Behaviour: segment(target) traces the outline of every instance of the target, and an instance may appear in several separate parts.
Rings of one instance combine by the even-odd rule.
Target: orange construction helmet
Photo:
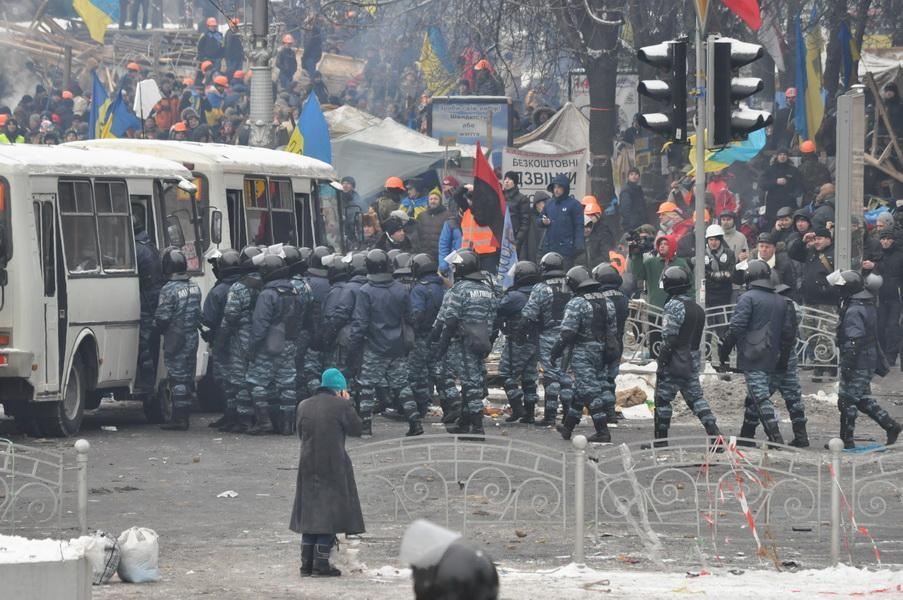
[[[291,34],[285,34],[282,39],[282,43],[285,44],[290,45],[294,44],[295,40]]]
[[[191,78],[185,78],[182,80],[182,84],[187,87],[190,87],[194,85],[194,80]]]
[[[663,214],[669,212],[680,212],[676,204],[672,202],[663,202],[659,207],[656,214]]]
[[[797,97],[797,90],[795,87],[791,87],[786,89],[785,94],[785,98],[791,99]]]
[[[228,78],[223,75],[219,75],[215,77],[214,76],[213,81],[214,85],[218,85],[220,86],[227,87],[229,83]]]
[[[140,71],[140,67],[138,63],[134,62],[131,62],[127,64],[127,70],[132,71],[136,71],[134,72]]]
[[[595,196],[588,195],[581,198],[581,203],[584,207],[584,214],[588,216],[593,215],[601,214],[602,212],[601,208]]]
[[[244,71],[240,70],[236,70],[232,75],[233,79],[243,79],[245,74],[244,75]]]
[[[387,179],[384,187],[387,189],[395,189],[404,190],[406,189],[404,183],[401,178],[396,176],[392,176]]]
[[[491,68],[489,62],[485,59],[481,59],[481,60],[477,62],[474,66],[475,71],[476,70],[481,70],[487,69]]]
[[[208,27],[216,27],[218,26],[218,22],[216,18],[217,17],[209,17],[206,21],[207,28]]]
[[[806,140],[801,143],[799,148],[800,152],[804,154],[815,153],[817,148],[815,142],[812,140]]]
[[[65,91],[62,91],[61,96],[63,99],[73,99],[73,95],[71,91],[67,90],[63,90]]]
[[[174,132],[187,132],[188,129],[186,124],[184,121],[180,121],[176,123],[175,123],[172,128]]]
[[[213,65],[212,61],[206,60],[201,63],[200,67],[202,72],[205,72],[210,69]]]
[[[9,118],[7,114],[0,114],[0,127],[2,127],[6,125]]]

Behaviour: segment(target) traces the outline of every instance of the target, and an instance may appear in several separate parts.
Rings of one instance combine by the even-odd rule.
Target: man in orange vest
[[[471,210],[472,203],[471,194],[473,190],[473,184],[466,184],[456,195],[459,204],[464,210],[461,220],[462,242],[460,247],[471,249],[479,256],[481,270],[494,274],[498,271],[499,251],[499,245],[493,234],[491,227],[478,225]]]

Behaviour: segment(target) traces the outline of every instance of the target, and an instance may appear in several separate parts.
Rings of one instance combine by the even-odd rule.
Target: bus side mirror
[[[211,241],[218,246],[222,240],[222,226],[223,216],[222,212],[218,210],[214,210],[211,215]]]
[[[170,245],[181,248],[185,245],[185,239],[180,220],[174,215],[169,215],[166,220],[167,236]]]

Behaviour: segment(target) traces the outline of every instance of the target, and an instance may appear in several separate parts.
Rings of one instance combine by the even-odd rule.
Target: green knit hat
[[[324,371],[321,378],[321,383],[320,387],[333,390],[340,391],[347,389],[347,382],[343,374],[337,369],[331,368]]]

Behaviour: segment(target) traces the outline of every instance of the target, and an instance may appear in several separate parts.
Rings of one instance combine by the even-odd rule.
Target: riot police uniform
[[[567,303],[561,325],[559,337],[551,351],[551,361],[556,362],[569,348],[570,366],[574,374],[575,390],[574,399],[562,424],[556,428],[564,439],[570,439],[574,428],[580,421],[584,408],[588,409],[596,432],[587,440],[591,442],[611,442],[611,437],[607,425],[606,405],[614,404],[614,390],[604,373],[604,364],[611,361],[620,348],[617,339],[617,319],[615,307],[600,291],[600,285],[585,267],[577,266],[568,271],[566,277],[567,283],[574,295]],[[567,371],[567,364],[560,367],[562,372]]]
[[[308,259],[308,265],[306,281],[312,293],[308,324],[309,328],[310,343],[304,352],[302,374],[298,386],[300,400],[312,396],[318,387],[323,370],[322,361],[322,350],[319,346],[318,340],[322,340],[319,329],[322,325],[323,306],[330,288],[327,271],[323,264],[325,258],[333,254],[332,250],[324,246],[318,246],[313,250]]]
[[[573,397],[572,383],[568,375],[551,362],[551,351],[559,337],[560,327],[565,307],[572,295],[566,283],[564,258],[559,253],[551,252],[542,257],[539,266],[543,281],[535,285],[523,310],[523,318],[540,330],[539,347],[539,358],[542,371],[542,381],[544,389],[544,419],[539,424],[545,426],[554,425],[560,396],[563,415],[567,415],[567,408]]]
[[[228,294],[231,287],[240,277],[240,253],[234,250],[228,249],[211,261],[217,281],[204,300],[202,311],[202,325],[207,329],[201,335],[210,346],[210,361],[209,372],[212,376],[215,391],[225,397],[226,403],[223,417],[211,423],[208,427],[224,429],[237,423],[237,413],[233,398],[225,394],[228,387],[229,349],[225,335],[218,335]]]
[[[414,279],[414,283],[409,295],[409,315],[408,320],[414,330],[414,349],[409,353],[408,364],[412,391],[422,417],[426,415],[434,385],[439,386],[441,361],[430,361],[431,349],[430,335],[445,294],[444,283],[437,273],[438,267],[437,261],[427,254],[416,254],[411,261],[411,274]],[[443,411],[447,411],[447,406],[443,406]]]
[[[679,391],[682,395],[689,408],[702,423],[708,436],[721,436],[714,416],[704,396],[700,381],[700,356],[699,349],[705,325],[705,311],[687,293],[691,286],[691,275],[684,267],[673,266],[665,269],[662,275],[662,289],[669,295],[664,307],[661,345],[657,360],[658,364],[654,401],[654,434],[656,447],[666,446],[672,415],[672,402]]]
[[[490,352],[495,338],[494,325],[498,302],[493,287],[480,268],[479,256],[471,250],[459,250],[453,261],[455,284],[446,294],[436,325],[441,327],[435,358],[447,357],[447,367],[451,373],[458,374],[461,384],[460,397],[457,388],[452,386],[446,391],[451,405],[461,405],[461,411],[456,425],[447,427],[449,433],[468,433],[483,434],[483,400],[486,394],[486,382],[484,362]]]
[[[745,275],[745,279],[748,289],[739,299],[732,316],[728,332],[719,350],[719,357],[722,364],[726,364],[733,346],[737,345],[737,368],[743,372],[747,384],[748,406],[756,412],[769,441],[774,443],[783,444],[782,438],[771,398],[771,381],[775,374],[785,372],[791,355],[794,349],[797,333],[795,315],[789,310],[787,300],[775,293],[770,268],[764,261],[756,259],[749,262]]]
[[[163,333],[164,361],[167,371],[167,379],[173,406],[172,421],[162,427],[173,430],[187,430],[189,426],[189,417],[192,404],[198,345],[198,330],[201,319],[201,293],[199,287],[191,280],[187,270],[187,261],[181,250],[171,247],[164,250],[162,257],[162,274],[169,279],[161,290],[155,316],[155,328]]]
[[[505,293],[499,305],[496,320],[496,329],[500,329],[505,336],[499,368],[499,376],[504,379],[504,388],[511,410],[511,415],[505,419],[508,423],[518,421],[529,424],[535,422],[535,407],[538,400],[537,388],[538,336],[537,329],[522,317],[522,311],[528,300],[535,285],[539,283],[541,276],[537,265],[528,261],[519,261],[514,265],[513,284]]]
[[[156,334],[154,324],[155,314],[163,281],[161,270],[161,256],[140,221],[133,214],[133,223],[136,246],[136,260],[139,279],[140,309],[138,362],[135,386],[136,393],[152,393],[155,382],[159,349],[159,338]]]
[[[623,279],[620,273],[609,263],[601,263],[592,270],[592,276],[600,285],[600,290],[603,296],[615,306],[617,329],[617,352],[611,353],[609,359],[604,361],[602,376],[607,380],[612,389],[615,389],[616,378],[619,373],[621,359],[623,352],[623,339],[626,323],[629,313],[629,299],[621,290]],[[616,408],[613,395],[605,408],[609,423],[617,420]]]
[[[409,386],[407,370],[404,358],[408,350],[404,332],[408,310],[408,295],[403,285],[392,279],[388,257],[384,251],[375,249],[367,252],[366,261],[369,282],[361,287],[360,295],[354,309],[350,335],[350,348],[362,348],[360,380],[360,412],[363,425],[363,435],[372,436],[372,416],[375,405],[376,386],[386,380],[390,392],[396,393],[409,424],[408,436],[423,434],[421,418]]]
[[[341,368],[339,359],[340,333],[348,334],[346,327],[350,325],[353,313],[355,301],[354,293],[347,285],[351,275],[350,265],[338,254],[324,258],[323,263],[326,268],[330,289],[325,298],[321,314],[321,321],[318,330],[319,339],[315,347],[321,348],[321,364],[323,369],[332,368]],[[343,345],[347,347],[347,340]]]
[[[884,410],[871,395],[871,379],[876,370],[882,375],[886,375],[886,361],[880,354],[877,337],[877,310],[875,299],[883,281],[880,275],[870,274],[864,279],[857,271],[845,271],[829,276],[829,283],[841,288],[841,294],[844,298],[841,309],[837,335],[837,345],[840,351],[841,369],[838,397],[838,408],[840,412],[840,436],[846,449],[855,447],[854,438],[855,421],[859,412],[865,413],[887,432],[886,445],[893,445],[901,432],[901,425]]]

